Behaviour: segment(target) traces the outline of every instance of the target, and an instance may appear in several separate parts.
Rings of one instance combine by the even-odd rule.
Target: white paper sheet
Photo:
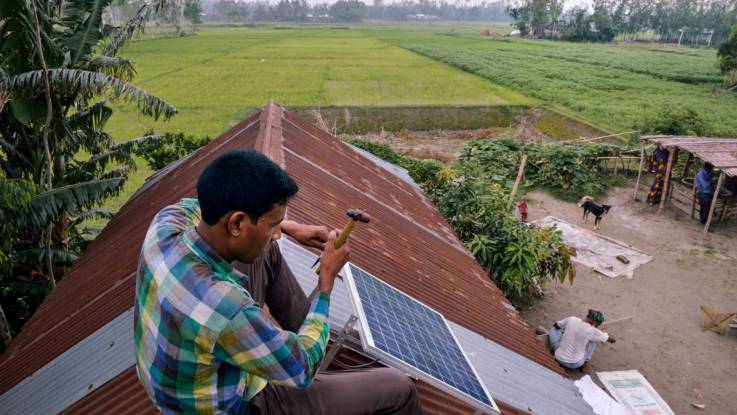
[[[674,413],[668,405],[660,396],[639,371],[635,370],[627,370],[629,371],[597,372],[597,375],[601,381],[614,398],[619,402],[630,415],[674,415]]]

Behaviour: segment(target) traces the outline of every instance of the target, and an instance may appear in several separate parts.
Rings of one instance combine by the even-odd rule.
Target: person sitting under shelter
[[[599,311],[590,309],[585,320],[572,316],[556,322],[548,333],[550,345],[559,364],[565,368],[574,369],[582,368],[591,358],[595,350],[597,343],[604,342],[615,343],[615,339],[597,328],[604,320],[603,314]]]
[[[696,177],[696,188],[700,211],[699,211],[701,224],[706,224],[711,206],[714,193],[714,187],[712,183],[712,174],[713,168],[712,164],[705,162],[702,168],[698,173]]]
[[[311,226],[284,220],[288,200],[297,193],[298,187],[285,171],[264,156],[254,151],[234,151],[223,155],[206,167],[197,182],[197,199],[185,199],[162,210],[154,217],[144,240],[138,268],[134,312],[134,332],[137,374],[150,399],[164,414],[195,413],[220,414],[415,414],[420,412],[415,383],[407,376],[394,368],[378,368],[317,373],[324,356],[329,336],[328,317],[330,298],[336,276],[349,258],[349,244],[335,248],[337,233],[322,226]],[[286,263],[276,242],[283,231],[302,244],[322,249],[320,270],[315,297],[310,303]]]

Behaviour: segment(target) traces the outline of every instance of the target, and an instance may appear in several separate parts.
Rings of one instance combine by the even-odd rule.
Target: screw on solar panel
[[[343,273],[348,284],[355,311],[358,316],[362,344],[365,351],[390,366],[396,367],[445,391],[472,405],[483,413],[498,414],[499,410],[451,330],[446,320],[441,314],[349,262],[345,267]]]

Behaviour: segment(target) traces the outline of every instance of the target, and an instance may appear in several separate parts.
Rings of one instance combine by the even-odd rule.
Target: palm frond
[[[131,166],[126,165],[118,168],[107,171],[103,173],[100,177],[105,179],[112,178],[127,178],[131,170],[135,170],[135,166],[131,167]]]
[[[137,104],[138,109],[144,114],[157,119],[161,116],[168,119],[176,113],[176,109],[164,100],[150,94],[133,84],[110,75],[98,72],[76,69],[58,68],[47,71],[53,88],[64,91],[76,91],[90,97],[108,91],[112,93],[113,97]],[[37,70],[22,73],[10,78],[10,90],[16,94],[33,96],[43,90],[42,71]]]
[[[77,112],[67,116],[65,120],[68,126],[73,129],[89,129],[98,130],[102,129],[113,113],[113,111],[107,104],[107,100],[103,100],[88,107],[79,109]]]
[[[104,208],[95,208],[79,213],[72,221],[72,225],[77,225],[86,220],[91,219],[112,219],[114,214],[109,210]]]
[[[76,215],[83,211],[91,208],[111,195],[117,194],[121,189],[125,179],[121,177],[93,180],[61,187],[36,195],[32,198],[28,212],[28,222],[37,227],[44,226],[64,213]]]
[[[40,264],[46,256],[46,248],[33,248],[31,249],[26,249],[16,253],[13,257],[13,261],[17,263],[28,264]],[[71,265],[79,258],[76,253],[69,251],[51,248],[51,252],[52,262],[57,265]]]
[[[61,23],[66,29],[62,42],[70,51],[72,64],[75,65],[88,58],[92,50],[104,36],[102,30],[102,15],[103,11],[111,2],[111,0],[66,0],[63,4],[62,17]]]
[[[0,138],[0,149],[8,156],[24,164],[25,169],[32,169],[33,165],[26,157],[23,153],[17,150],[15,146],[7,141],[3,138]],[[20,167],[19,165],[15,167]]]
[[[137,32],[143,32],[147,20],[150,14],[150,7],[145,3],[138,11],[134,17],[132,18],[111,37],[110,41],[101,55],[111,57],[115,56],[119,49],[123,47],[127,41],[131,39]]]
[[[136,73],[135,69],[132,62],[129,59],[121,57],[112,57],[103,55],[93,59],[89,63],[89,69],[95,71],[104,73],[120,79],[128,81],[132,80]]]

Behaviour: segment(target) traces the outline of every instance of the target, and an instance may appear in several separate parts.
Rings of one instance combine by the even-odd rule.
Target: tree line
[[[386,4],[381,0],[375,0],[371,6],[359,0],[340,0],[332,4],[310,4],[303,0],[280,0],[277,4],[265,1],[243,2],[232,0],[218,0],[204,3],[205,20],[220,21],[323,21],[356,22],[366,19],[401,21],[414,20],[439,20],[503,22],[510,20],[504,1],[485,2],[469,5],[453,2],[426,0],[413,1],[409,0]]]
[[[617,37],[627,40],[636,40],[643,39],[682,44],[699,45],[720,45],[727,40],[732,26],[737,22],[737,0],[594,0],[592,9],[576,7],[568,10],[563,9],[563,0],[523,0],[509,9],[515,27],[524,35],[539,37],[556,37],[568,40],[603,41],[610,41]]]

